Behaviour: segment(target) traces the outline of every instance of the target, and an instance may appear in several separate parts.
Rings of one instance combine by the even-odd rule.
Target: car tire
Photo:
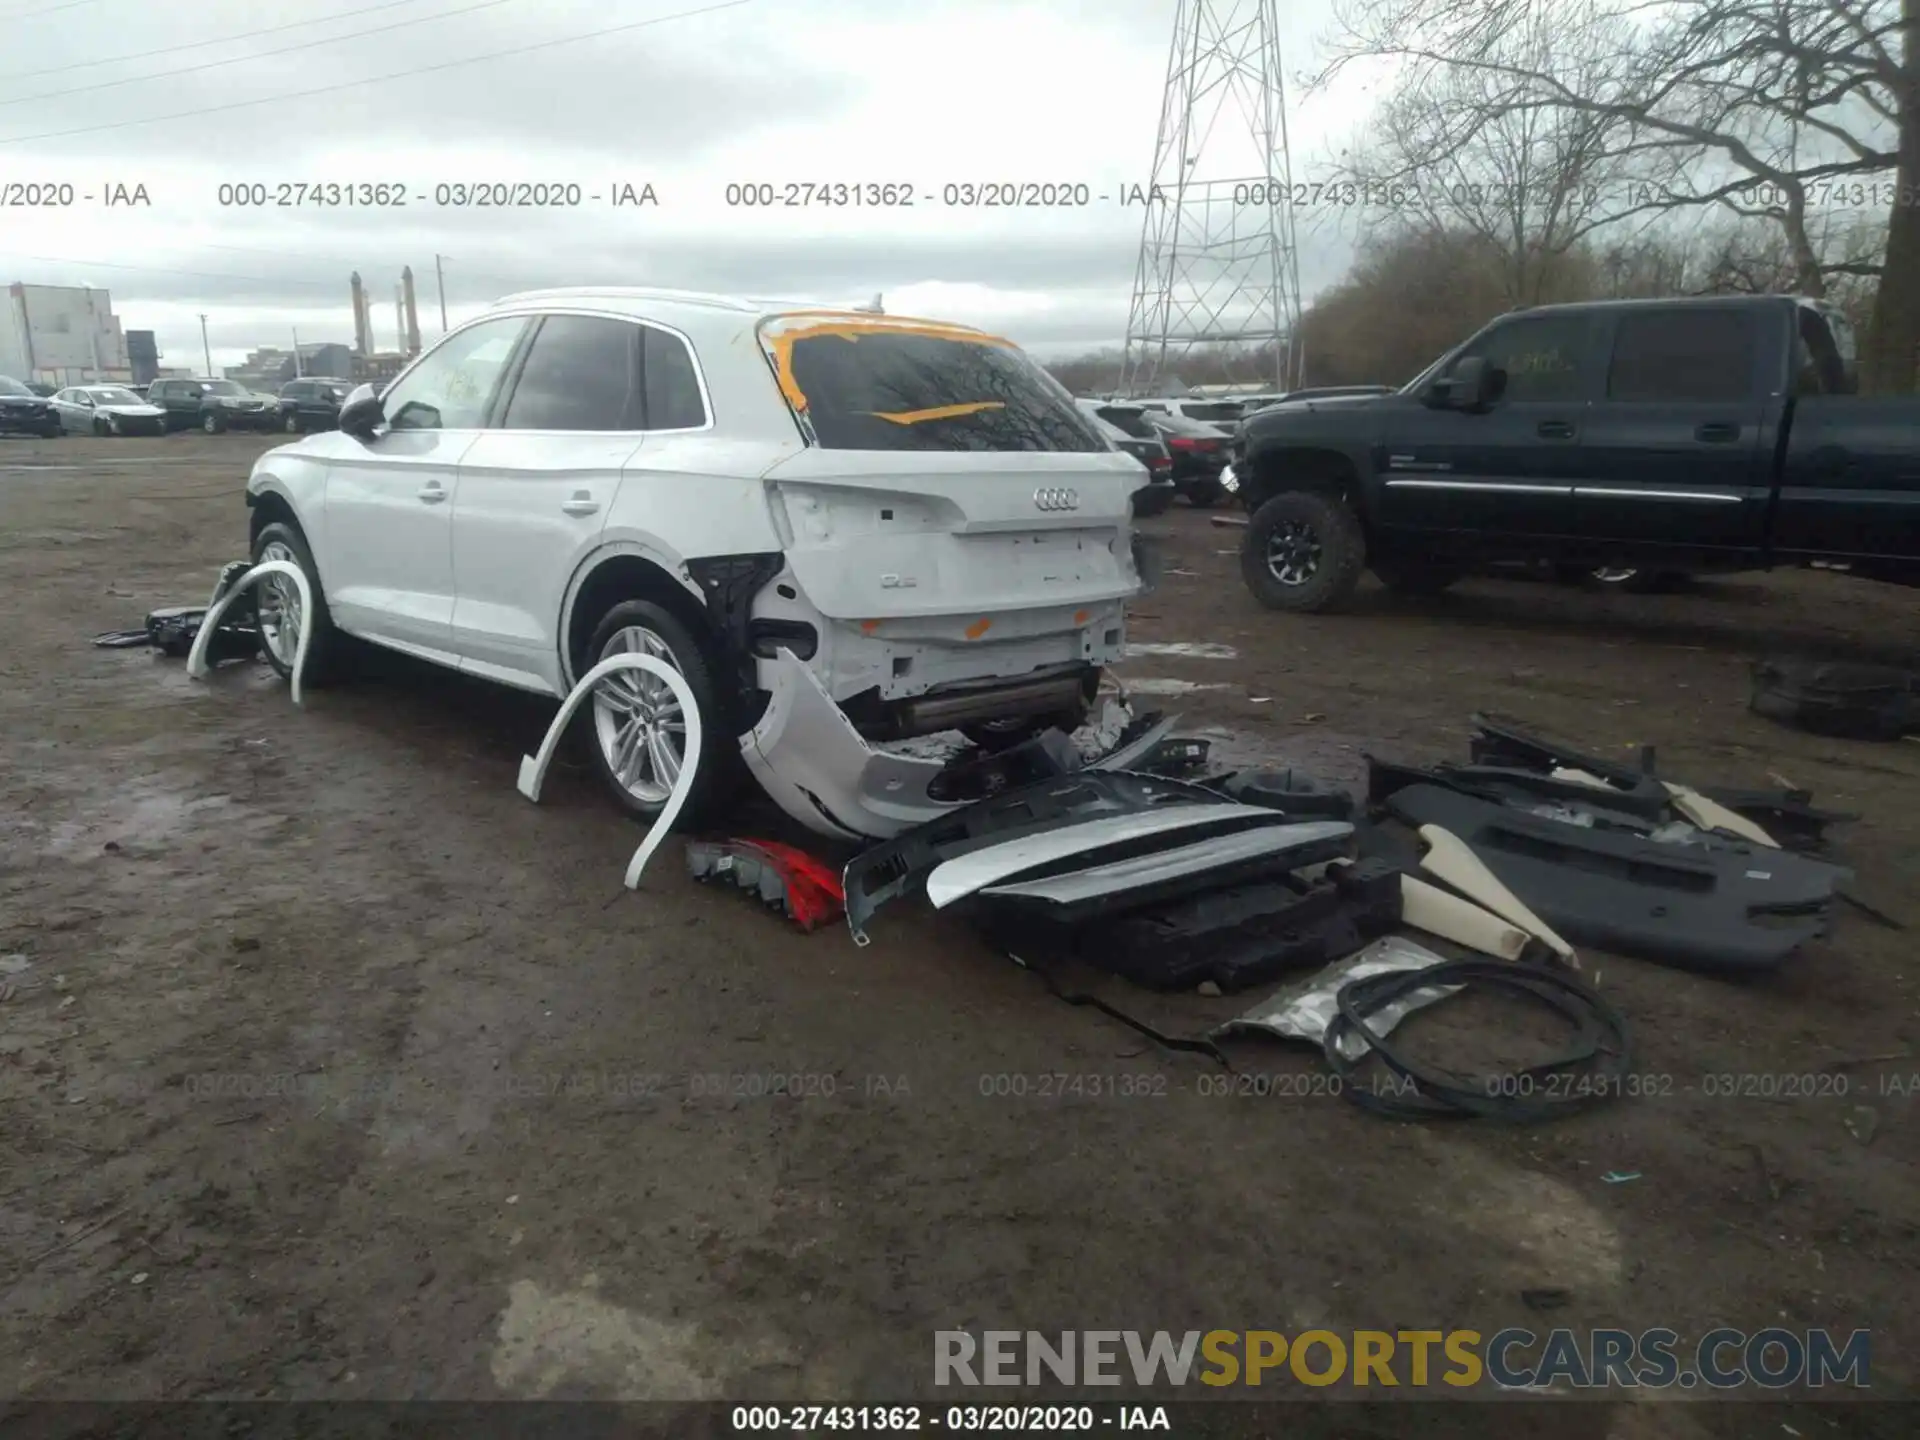
[[[316,688],[344,677],[351,639],[334,626],[308,542],[296,523],[276,520],[261,528],[253,543],[252,564],[271,559],[292,560],[304,574],[310,588],[312,613],[305,621],[311,628],[302,685]],[[282,645],[274,639],[272,608],[261,603],[270,597],[279,605],[298,604],[298,594],[290,582],[280,583],[271,575],[255,582],[251,610],[262,631],[260,652],[279,676],[290,677],[298,636],[297,628]],[[264,597],[262,587],[272,587]]]
[[[1195,484],[1186,491],[1186,498],[1191,506],[1198,509],[1213,508],[1226,493],[1223,487],[1217,480]]]
[[[1428,597],[1441,594],[1464,575],[1463,567],[1444,561],[1423,557],[1382,557],[1371,561],[1369,567],[1383,586],[1393,593],[1408,596]]]
[[[281,427],[286,434],[300,434],[303,428],[297,411],[290,411],[284,418]]]
[[[1338,608],[1352,596],[1365,565],[1366,540],[1357,516],[1339,496],[1313,491],[1284,491],[1263,502],[1251,516],[1242,542],[1241,561],[1243,580],[1258,601],[1269,609],[1298,613],[1315,613]]]
[[[92,434],[97,437],[104,437],[108,432],[108,423],[104,418],[96,416],[91,423]]]
[[[717,813],[738,791],[747,773],[716,682],[717,666],[707,650],[676,616],[652,600],[629,600],[611,607],[596,625],[579,668],[581,674],[614,652],[652,653],[667,661],[684,678],[699,708],[703,738],[696,776],[675,827],[701,823]],[[670,721],[678,708],[663,682],[638,671],[606,680],[581,708],[580,720],[596,772],[621,808],[636,818],[652,821],[664,810],[674,784],[660,773],[649,745],[628,739],[628,722],[648,723],[630,707],[653,709],[655,721],[667,721],[654,735],[662,744],[673,745]],[[628,743],[637,745],[623,773],[615,765],[615,754]],[[678,755],[684,759],[684,729],[681,725]],[[606,703],[601,696],[618,697],[619,704]]]
[[[1163,514],[1171,507],[1172,487],[1156,485],[1136,492],[1132,498],[1133,513],[1136,517],[1145,518]]]
[[[225,419],[216,411],[209,411],[202,416],[201,427],[203,432],[210,435],[222,433],[226,428]]]

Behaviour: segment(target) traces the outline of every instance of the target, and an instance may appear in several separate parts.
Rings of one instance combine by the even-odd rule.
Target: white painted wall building
[[[0,373],[19,380],[64,385],[94,380],[127,382],[133,377],[121,320],[112,313],[109,291],[84,287],[42,286],[16,282],[9,286],[0,309]]]

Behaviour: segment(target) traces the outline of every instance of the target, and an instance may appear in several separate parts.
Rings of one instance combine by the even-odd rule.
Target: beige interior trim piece
[[[1668,781],[1662,782],[1673,799],[1674,807],[1690,822],[1704,830],[1717,830],[1736,835],[1768,848],[1779,849],[1779,844],[1760,825],[1687,786]]]
[[[1550,779],[1567,783],[1574,783],[1605,790],[1615,789],[1607,781],[1582,769],[1565,767],[1556,767],[1550,773]]]
[[[1428,848],[1420,867],[1492,912],[1536,936],[1573,967],[1579,968],[1576,950],[1514,895],[1456,835],[1436,825],[1421,825],[1418,834]]]
[[[1477,905],[1412,876],[1402,874],[1402,921],[1407,925],[1503,960],[1519,960],[1531,938],[1527,932]]]

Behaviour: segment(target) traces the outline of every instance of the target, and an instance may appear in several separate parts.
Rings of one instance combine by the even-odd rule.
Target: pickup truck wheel
[[[1464,572],[1462,567],[1442,561],[1421,558],[1383,557],[1369,562],[1373,573],[1387,589],[1397,594],[1411,596],[1431,596],[1440,594],[1461,578]]]
[[[275,521],[263,527],[253,543],[252,563],[274,560],[291,561],[304,573],[312,595],[311,614],[303,611],[297,586],[282,576],[268,576],[254,583],[252,608],[261,636],[261,653],[281,677],[290,677],[302,625],[311,627],[303,685],[320,687],[343,676],[349,638],[334,627],[308,543],[296,524]]]
[[[664,681],[638,671],[615,674],[600,683],[586,707],[595,766],[614,798],[630,814],[650,821],[664,810],[684,762],[686,725],[678,702]],[[652,601],[636,600],[614,605],[600,621],[591,638],[582,671],[615,653],[639,653],[660,657],[680,673],[697,701],[704,738],[695,778],[679,823],[698,822],[732,794],[745,774],[732,733],[723,716],[712,666],[701,645],[672,613]]]
[[[1312,613],[1336,608],[1352,596],[1365,563],[1365,539],[1357,517],[1340,497],[1309,491],[1283,491],[1254,510],[1242,542],[1241,565],[1244,581],[1259,602],[1272,610]]]

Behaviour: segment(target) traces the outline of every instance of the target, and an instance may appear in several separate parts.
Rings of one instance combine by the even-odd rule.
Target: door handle
[[[1721,422],[1702,424],[1695,432],[1696,440],[1708,443],[1727,443],[1739,439],[1740,427],[1734,424]]]
[[[562,504],[561,508],[564,513],[573,516],[586,516],[596,513],[600,506],[587,492],[580,492]]]
[[[1570,422],[1553,420],[1539,422],[1537,433],[1541,438],[1554,439],[1572,439],[1575,432],[1574,427]]]
[[[446,499],[448,492],[435,481],[424,486],[417,492],[419,500],[428,503],[437,503]]]

